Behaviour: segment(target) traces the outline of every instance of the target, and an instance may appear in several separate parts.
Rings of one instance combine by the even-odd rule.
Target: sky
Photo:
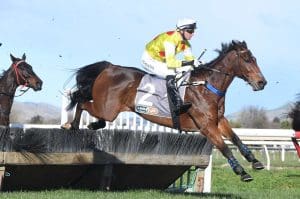
[[[123,66],[140,67],[140,60],[146,43],[159,33],[175,29],[177,20],[181,18],[192,18],[196,20],[198,28],[191,41],[193,52],[196,57],[206,48],[207,51],[201,60],[208,62],[218,56],[214,49],[221,49],[221,43],[228,43],[235,39],[247,42],[248,47],[256,58],[261,70],[268,82],[264,90],[255,92],[242,80],[236,78],[228,89],[226,96],[226,110],[225,115],[239,111],[250,106],[254,106],[268,110],[277,108],[296,99],[296,95],[300,92],[299,78],[300,74],[300,19],[300,1],[294,0],[253,0],[249,1],[231,0],[224,1],[220,0],[203,1],[199,0],[180,1],[168,0],[129,0],[125,1],[115,0],[9,0],[0,0],[0,57],[0,71],[6,70],[11,64],[9,54],[19,57],[26,53],[27,61],[38,75],[44,82],[42,91],[36,92],[32,90],[14,100],[24,102],[46,103],[56,106],[61,107],[62,92],[74,85],[73,71],[77,68],[103,60]]]

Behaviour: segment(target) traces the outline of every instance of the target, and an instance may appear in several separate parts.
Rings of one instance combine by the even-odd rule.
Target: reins
[[[22,90],[20,90],[21,93],[17,95],[13,96],[15,97],[19,97],[25,94],[30,88],[28,86],[26,89]]]
[[[0,92],[0,95],[5,95],[12,98],[15,97],[19,97],[25,94],[30,88],[28,87],[24,90],[20,90],[21,93],[17,95],[15,95],[3,92]]]
[[[200,66],[199,69],[204,69],[219,73],[223,74],[227,76],[235,76],[229,73],[227,73],[217,69],[208,67],[203,65],[204,66]]]

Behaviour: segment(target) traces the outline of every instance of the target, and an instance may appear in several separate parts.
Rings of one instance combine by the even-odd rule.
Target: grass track
[[[28,192],[6,192],[0,193],[0,198],[19,199],[25,199],[29,198],[46,199],[54,198],[65,199],[73,199],[77,198],[84,199],[91,199],[95,198],[100,199],[183,199],[206,198],[227,198],[272,199],[296,199],[300,198],[300,160],[295,158],[294,154],[287,154],[285,163],[280,160],[280,152],[271,155],[271,170],[253,171],[251,168],[249,163],[241,158],[239,154],[235,154],[237,158],[247,171],[254,179],[254,181],[247,183],[240,181],[239,176],[236,176],[229,167],[226,161],[218,152],[214,152],[212,182],[212,193],[208,194],[181,194],[168,193],[163,191],[149,190],[132,190],[124,192],[112,192],[94,191],[72,190],[63,189],[61,190]],[[259,153],[255,155],[265,163],[263,153]]]

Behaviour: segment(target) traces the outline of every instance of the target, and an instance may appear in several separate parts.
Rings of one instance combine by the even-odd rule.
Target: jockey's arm
[[[176,47],[174,43],[167,41],[165,42],[164,43],[165,53],[166,63],[168,68],[173,69],[181,67],[182,65],[180,60],[176,59],[175,53],[175,49]]]
[[[182,66],[193,65],[194,56],[192,55],[191,48],[188,48],[183,51],[184,55],[184,61],[178,60],[175,55],[175,49],[176,47],[174,43],[170,42],[164,42],[165,52],[166,61],[167,67],[171,69],[175,69],[180,67]]]

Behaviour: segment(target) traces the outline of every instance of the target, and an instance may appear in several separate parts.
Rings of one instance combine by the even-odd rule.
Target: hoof
[[[256,170],[260,170],[264,169],[264,165],[259,161],[254,162],[252,164],[252,168]]]
[[[106,122],[101,120],[97,121],[99,122],[93,122],[88,125],[87,128],[92,130],[96,130],[101,128],[101,129],[105,127],[106,126]]]
[[[61,125],[61,129],[70,130],[79,130],[79,128],[75,128],[72,124],[73,123],[64,123],[66,124]]]
[[[253,179],[249,174],[245,173],[246,174],[241,175],[241,181],[245,182],[249,182],[253,180]]]
[[[62,125],[61,124],[61,129],[70,130],[72,129],[72,125],[70,123],[66,123]]]

